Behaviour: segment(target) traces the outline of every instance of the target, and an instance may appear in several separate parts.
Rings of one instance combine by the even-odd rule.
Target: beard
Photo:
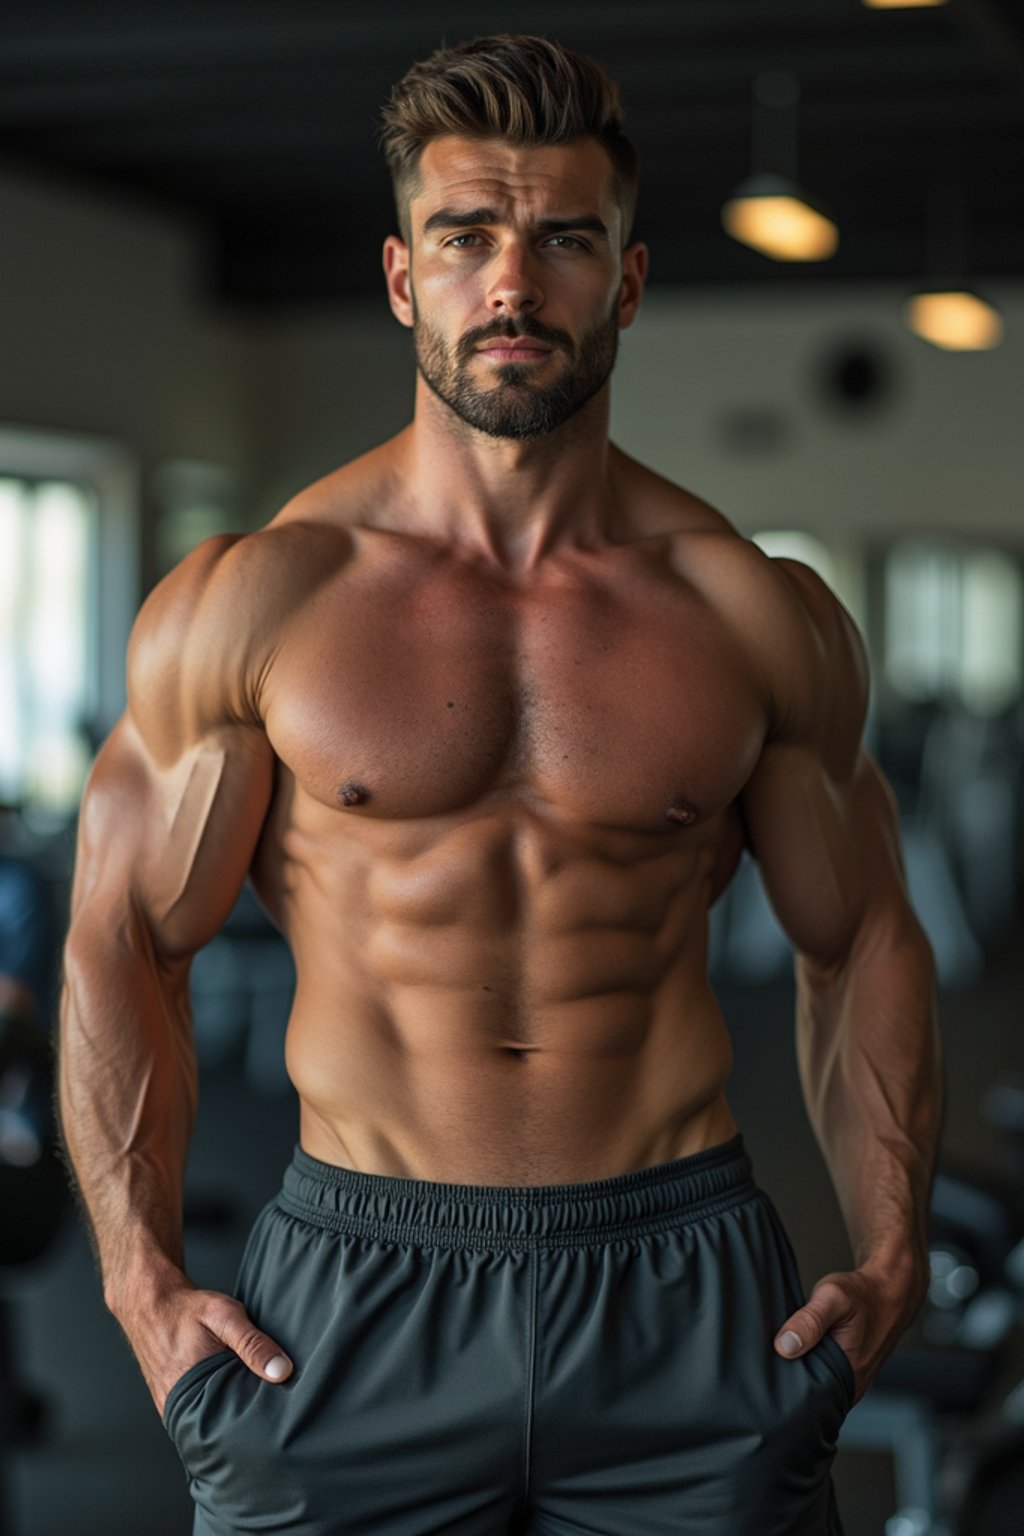
[[[577,348],[566,333],[542,325],[528,316],[501,320],[469,331],[454,346],[420,317],[413,299],[413,342],[418,369],[431,390],[465,423],[495,438],[526,440],[547,435],[580,411],[602,389],[614,366],[618,347],[617,298],[608,315],[583,336]],[[533,384],[532,373],[538,364],[516,362],[492,364],[497,380],[490,388],[480,388],[470,373],[479,345],[494,338],[512,339],[529,336],[549,344],[553,353],[562,352],[566,360],[556,380],[546,385]]]

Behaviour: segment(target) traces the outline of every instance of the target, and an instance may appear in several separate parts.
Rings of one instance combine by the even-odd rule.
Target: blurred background
[[[1024,7],[1015,0],[653,0],[441,5],[316,3],[37,4],[0,11],[0,1076],[0,1530],[7,1536],[182,1536],[192,1528],[184,1475],[118,1327],[104,1309],[88,1243],[53,1154],[48,1074],[79,797],[93,755],[123,708],[125,640],[144,593],[210,532],[258,528],[300,487],[401,429],[412,411],[411,341],[386,308],[379,247],[395,224],[374,118],[392,83],[437,45],[499,30],[537,31],[598,57],[619,81],[643,168],[636,235],[651,245],[651,282],[638,323],[621,338],[611,434],[624,449],[711,502],[770,554],[793,555],[818,569],[857,619],[873,662],[868,744],[897,791],[910,893],[937,954],[948,1104],[932,1229],[932,1289],[921,1317],[843,1429],[834,1472],[848,1536],[1008,1536],[1024,1528],[1024,810],[1024,389]],[[296,1100],[284,1074],[282,1043],[294,979],[289,953],[249,889],[191,971],[202,1097],[186,1192],[187,1259],[195,1282],[230,1290],[251,1219],[275,1190],[297,1134]],[[794,1048],[792,957],[748,858],[712,914],[712,973],[737,1049],[728,1097],[755,1163],[792,1236],[805,1286],[851,1261],[847,1235],[799,1093]]]

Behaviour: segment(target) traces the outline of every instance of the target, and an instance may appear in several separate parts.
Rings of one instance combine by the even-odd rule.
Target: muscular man
[[[614,86],[596,65],[535,37],[495,37],[439,52],[405,76],[384,112],[401,231],[383,249],[391,311],[412,330],[418,373],[414,421],[393,438],[305,490],[256,533],[205,540],[146,599],[128,649],[128,705],[97,761],[83,800],[63,1003],[60,1093],[66,1143],[93,1226],[106,1303],[122,1325],[187,1470],[201,1536],[262,1532],[576,1536],[839,1536],[831,1469],[838,1429],[920,1306],[927,1283],[926,1213],[941,1118],[933,956],[907,900],[893,795],[860,741],[869,687],[864,649],[848,613],[806,565],[768,558],[717,512],[608,442],[609,374],[644,287],[648,251],[630,238],[637,174]],[[218,932],[247,874],[294,952],[298,978],[285,1055],[302,1113],[295,1156],[250,1234],[233,1297],[194,1287],[183,1268],[180,1191],[197,1096],[186,982],[192,955]],[[726,1102],[731,1040],[706,974],[708,914],[748,847],[797,953],[799,1066],[809,1114],[846,1219],[856,1268],[825,1275],[805,1297],[790,1244]]]

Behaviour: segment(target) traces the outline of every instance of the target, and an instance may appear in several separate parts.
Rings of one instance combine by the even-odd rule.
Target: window
[[[67,481],[0,478],[0,641],[0,717],[5,725],[0,737],[0,796],[9,801],[27,800],[45,810],[67,811],[77,803],[91,754],[82,723],[95,713],[97,669],[94,591],[97,577],[98,517],[95,493],[88,486]]]
[[[93,749],[109,730],[124,706],[124,651],[139,599],[139,478],[136,457],[117,441],[0,424],[0,797],[24,805],[27,816],[41,826],[62,822],[75,813]]]
[[[977,714],[995,714],[1012,705],[1022,692],[1022,654],[1024,650],[1024,579],[1016,560],[996,548],[966,546],[934,540],[908,539],[893,546],[886,559],[884,585],[885,627],[884,667],[889,684],[905,698],[920,701],[932,699],[962,705]]]

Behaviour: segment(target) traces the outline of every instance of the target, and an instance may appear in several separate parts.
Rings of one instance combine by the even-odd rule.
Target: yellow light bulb
[[[976,295],[966,291],[949,291],[916,294],[904,305],[904,314],[910,329],[925,340],[943,349],[960,351],[989,349],[999,345],[1003,334],[1002,320],[998,311]]]
[[[726,202],[722,210],[722,224],[731,236],[776,260],[805,261],[825,259],[833,255],[838,247],[838,230],[833,222],[796,196],[784,193],[771,195],[739,195]]]

